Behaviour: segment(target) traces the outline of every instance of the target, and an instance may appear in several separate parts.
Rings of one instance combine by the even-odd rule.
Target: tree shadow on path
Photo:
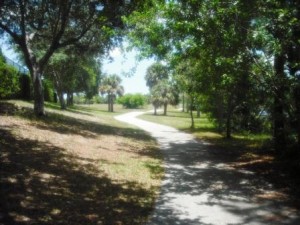
[[[239,225],[296,225],[300,224],[300,215],[298,210],[293,207],[292,200],[285,196],[280,195],[271,184],[253,172],[243,169],[238,169],[231,167],[229,161],[225,160],[210,146],[205,143],[199,142],[194,140],[180,141],[176,138],[172,139],[160,137],[159,142],[161,143],[166,162],[166,174],[158,201],[152,218],[148,225]]]

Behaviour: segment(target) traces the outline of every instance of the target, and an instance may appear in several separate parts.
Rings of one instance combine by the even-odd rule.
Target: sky
[[[102,71],[107,74],[115,74],[121,77],[122,81],[122,86],[123,84],[125,90],[125,94],[128,93],[138,93],[145,94],[149,93],[149,91],[144,78],[146,73],[146,69],[155,61],[151,59],[147,59],[140,61],[136,60],[137,51],[133,50],[130,52],[122,52],[120,48],[117,47],[110,51],[110,56],[112,60],[105,58],[102,63]],[[13,50],[8,48],[0,39],[0,44],[3,54],[10,59],[18,63],[17,57]],[[127,75],[130,74],[130,76]]]
[[[104,73],[111,74],[116,74],[122,78],[122,84],[125,90],[125,93],[140,93],[145,94],[149,93],[148,87],[146,85],[145,76],[147,68],[155,61],[152,59],[145,59],[141,61],[136,60],[137,51],[125,52],[124,54],[119,48],[115,48],[109,53],[112,58],[112,62],[107,59],[103,61],[102,69]],[[130,74],[130,76],[127,75]]]

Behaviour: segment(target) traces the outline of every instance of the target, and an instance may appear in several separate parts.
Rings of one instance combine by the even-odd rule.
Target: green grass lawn
[[[115,113],[108,113],[106,105],[78,105],[62,111],[57,104],[46,103],[46,116],[42,118],[33,116],[32,103],[21,101],[1,101],[0,106],[0,161],[1,167],[0,176],[1,198],[0,223],[4,225],[13,224],[42,224],[46,225],[63,224],[129,224],[136,225],[145,223],[153,208],[154,202],[158,193],[163,173],[162,160],[154,139],[144,132],[128,125],[115,120],[113,116],[129,111],[117,105],[115,107]]]
[[[191,122],[190,113],[182,112],[175,108],[170,107],[167,116],[160,114],[156,116],[151,113],[148,113],[140,116],[140,118],[150,121],[162,124],[171,126],[180,130],[192,133],[196,137],[202,140],[205,140],[217,146],[227,149],[253,149],[260,149],[271,139],[270,135],[264,134],[233,134],[231,139],[227,139],[221,134],[217,130],[213,123],[205,114],[201,114],[200,118],[196,118],[196,111],[194,114],[195,128],[191,130]]]

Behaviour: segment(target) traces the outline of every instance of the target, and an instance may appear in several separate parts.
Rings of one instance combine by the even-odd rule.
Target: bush
[[[126,94],[118,99],[117,102],[118,103],[124,105],[122,106],[126,108],[133,109],[140,108],[144,106],[146,102],[146,97],[141,94]]]
[[[48,80],[43,80],[44,96],[44,100],[47,101],[51,102],[55,102],[54,99],[54,89],[52,83]]]
[[[93,97],[93,101],[98,104],[101,104],[105,102],[105,99],[102,97],[98,95],[97,95]]]
[[[9,98],[14,96],[18,93],[19,89],[19,76],[18,71],[11,66],[7,65],[4,61],[0,60],[0,98]]]

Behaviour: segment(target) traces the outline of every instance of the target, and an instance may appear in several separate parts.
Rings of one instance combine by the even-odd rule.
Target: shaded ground
[[[244,164],[231,161],[234,155],[228,154],[227,157],[223,157],[221,152],[207,143],[195,140],[191,135],[180,132],[172,128],[134,118],[142,113],[131,113],[119,116],[116,119],[133,124],[145,130],[158,140],[165,157],[165,178],[161,190],[161,194],[157,201],[156,208],[148,224],[151,225],[220,225],[261,225],[265,224],[280,225],[288,224],[292,225],[296,225],[300,224],[300,217],[299,210],[295,206],[296,199],[292,198],[280,189],[272,185],[265,177],[251,171],[251,166],[255,165],[255,160],[252,164],[248,162]],[[262,168],[265,172],[269,172],[267,168]],[[277,178],[280,179],[280,173]]]
[[[144,133],[132,128],[118,127],[101,124],[101,118],[89,117],[79,114],[60,115],[48,113],[46,118],[41,119],[32,117],[32,111],[1,102],[0,107],[0,225],[23,225],[32,224],[55,225],[59,224],[64,225],[70,224],[75,225],[87,224],[120,225],[143,224],[151,211],[159,182],[161,171],[153,140]],[[140,174],[134,170],[141,170]]]

